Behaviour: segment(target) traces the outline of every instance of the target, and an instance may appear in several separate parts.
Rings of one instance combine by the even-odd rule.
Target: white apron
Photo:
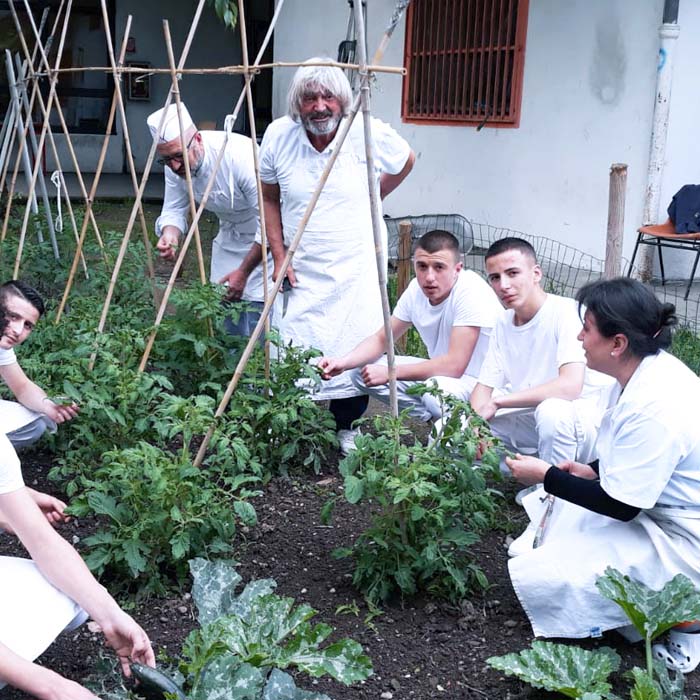
[[[28,559],[2,556],[0,560],[0,641],[18,655],[28,660],[34,660],[49,646],[62,631],[75,628],[87,619],[87,615],[80,606],[52,585],[41,573],[33,562]]]
[[[361,341],[379,329],[383,322],[369,203],[365,156],[354,153],[346,142],[332,170],[302,237],[292,262],[298,285],[285,294],[287,307],[279,326],[284,341],[298,346],[318,348],[326,356],[340,356],[350,351]],[[325,162],[323,158],[301,158],[294,166],[287,196],[298,201],[308,201],[320,178]],[[314,398],[318,400],[347,398],[361,394],[353,384],[347,372],[322,384]],[[298,220],[283,220],[286,244],[295,235]],[[384,252],[386,248],[386,229],[382,221]]]
[[[600,596],[595,585],[595,579],[611,566],[655,589],[659,589],[676,574],[681,573],[689,577],[696,586],[700,586],[700,506],[696,509],[668,508],[661,506],[642,512],[630,522],[623,522],[590,511],[556,498],[541,546],[509,560],[509,571],[514,589],[531,623],[534,635],[540,637],[579,638],[598,635],[607,630],[625,626],[630,622],[618,605]],[[539,524],[545,505],[540,498],[544,492],[539,490],[523,498],[523,504],[534,526]],[[522,536],[532,539],[532,530]]]

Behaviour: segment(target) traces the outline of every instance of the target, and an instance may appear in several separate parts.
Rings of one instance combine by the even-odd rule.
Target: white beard
[[[339,124],[341,118],[339,114],[338,116],[331,116],[322,123],[315,122],[315,121],[308,117],[304,118],[302,121],[305,129],[312,134],[318,136],[326,135],[335,131]]]

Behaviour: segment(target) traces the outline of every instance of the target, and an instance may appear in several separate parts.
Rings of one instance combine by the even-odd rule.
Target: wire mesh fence
[[[543,285],[547,291],[572,298],[582,286],[601,277],[604,269],[604,261],[568,245],[544,236],[537,236],[507,228],[473,222],[458,214],[428,214],[415,216],[387,218],[389,261],[390,269],[396,269],[402,260],[399,256],[399,223],[406,221],[411,223],[411,237],[413,244],[425,233],[434,229],[446,230],[454,234],[459,240],[465,267],[485,275],[484,256],[491,243],[505,237],[513,236],[525,239],[532,244],[543,272]],[[649,282],[660,300],[674,304],[680,323],[695,333],[700,333],[700,284],[693,284],[688,299],[684,299],[687,281],[668,281],[663,286],[658,278],[654,278]],[[629,260],[622,259],[622,269],[624,274],[628,272]]]

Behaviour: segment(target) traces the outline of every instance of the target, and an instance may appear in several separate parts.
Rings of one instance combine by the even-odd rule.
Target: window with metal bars
[[[403,84],[402,117],[405,122],[503,127],[519,126],[528,7],[529,0],[415,0],[409,5],[405,44],[405,64],[407,71]]]

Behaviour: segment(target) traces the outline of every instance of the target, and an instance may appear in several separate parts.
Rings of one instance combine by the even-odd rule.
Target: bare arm
[[[324,357],[320,360],[318,366],[322,369],[324,380],[338,375],[347,370],[356,368],[378,360],[386,351],[386,333],[383,325],[378,331],[364,339],[351,351],[344,356],[338,358]],[[392,316],[391,320],[392,334],[395,341],[405,334],[411,324]]]
[[[493,388],[480,383],[477,383],[470,396],[470,403],[472,407],[479,415],[488,420],[495,414],[495,408],[491,408],[493,401],[492,397],[493,393]]]
[[[9,365],[0,366],[0,376],[19,402],[28,409],[44,414],[57,423],[61,423],[77,416],[79,410],[77,405],[59,406],[48,399],[46,392],[28,378],[17,362]]]
[[[277,280],[277,274],[286,255],[286,250],[284,244],[281,216],[280,191],[279,185],[262,183],[263,204],[265,217],[267,238],[274,264],[273,280]],[[291,264],[286,273],[293,287],[296,281]]]
[[[579,397],[583,386],[585,367],[584,363],[568,363],[561,366],[556,379],[528,389],[496,397],[494,401],[497,408],[513,408],[538,406],[544,400],[550,398],[559,398],[567,400],[573,400]]]
[[[116,651],[126,675],[130,673],[128,666],[130,659],[153,666],[155,661],[150,642],[144,631],[118,605],[103,586],[96,581],[74,548],[59,535],[50,525],[25,487],[0,496],[0,509],[12,529],[25,547],[43,575],[56,587],[78,603],[100,626],[110,646]]]
[[[220,284],[228,283],[229,289],[225,297],[230,300],[238,300],[242,297],[248,278],[252,272],[262,260],[262,248],[261,244],[254,242],[238,268],[232,270],[226,275],[217,281]]]
[[[415,162],[415,155],[413,151],[410,151],[409,155],[403,167],[399,173],[394,174],[386,173],[382,173],[380,177],[380,197],[382,200],[398,187],[411,171]]]

